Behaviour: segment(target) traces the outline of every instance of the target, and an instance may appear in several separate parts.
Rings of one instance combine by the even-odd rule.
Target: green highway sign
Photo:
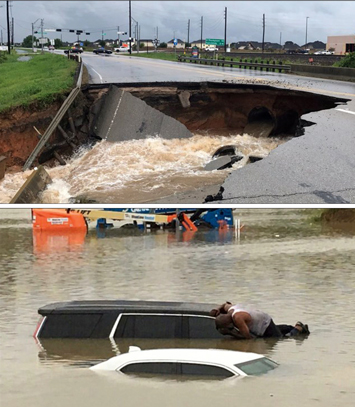
[[[213,45],[224,46],[225,42],[224,44],[224,39],[206,39],[206,45]]]

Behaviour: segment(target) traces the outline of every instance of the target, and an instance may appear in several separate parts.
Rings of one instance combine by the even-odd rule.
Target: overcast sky
[[[157,34],[160,41],[168,41],[175,37],[185,41],[188,39],[188,20],[190,20],[190,41],[201,39],[201,17],[203,17],[203,38],[224,38],[224,11],[227,6],[227,43],[246,40],[262,41],[262,22],[264,13],[266,25],[265,41],[280,43],[280,34],[282,44],[290,40],[300,45],[305,44],[306,30],[306,18],[309,17],[307,35],[308,42],[318,40],[326,43],[328,35],[346,35],[355,34],[355,1],[132,1],[132,18],[139,23],[141,40],[155,38]],[[10,15],[15,20],[15,41],[20,42],[26,36],[31,34],[31,24],[38,20],[35,25],[39,30],[40,19],[44,19],[44,28],[53,28],[85,30],[91,35],[81,35],[80,40],[93,40],[101,39],[103,30],[107,39],[117,38],[117,26],[122,31],[129,31],[129,1],[11,1]],[[6,38],[6,1],[0,1],[0,26],[4,39]],[[62,31],[62,40],[76,41],[77,35]],[[47,38],[60,38],[60,34],[48,32]],[[135,30],[132,23],[132,37]],[[123,35],[121,39],[128,38]]]

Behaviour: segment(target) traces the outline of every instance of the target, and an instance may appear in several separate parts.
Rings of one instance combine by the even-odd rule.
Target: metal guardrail
[[[178,59],[179,62],[191,62],[200,64],[222,66],[237,67],[247,69],[245,68],[253,69],[258,70],[257,69],[275,72],[276,70],[280,71],[289,72],[292,68],[288,65],[283,65],[282,62],[276,64],[274,60],[272,63],[266,62],[252,62],[242,61],[242,58],[238,61],[234,61],[233,58],[229,60],[224,59],[217,59],[219,60],[214,59],[198,58],[182,56],[179,56]]]
[[[83,64],[81,58],[79,58],[79,63],[80,65],[78,79],[75,87],[70,93],[55,116],[43,135],[37,145],[28,158],[24,165],[22,169],[24,171],[28,170],[39,153],[46,144],[52,134],[59,124],[65,114],[76,97],[79,93],[81,88],[83,71]]]

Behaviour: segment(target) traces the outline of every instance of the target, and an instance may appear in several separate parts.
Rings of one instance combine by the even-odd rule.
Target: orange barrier
[[[33,230],[48,231],[80,230],[87,231],[87,225],[85,219],[81,213],[74,212],[68,211],[65,209],[32,209],[32,216]]]
[[[185,213],[181,213],[180,215],[182,218],[183,219],[179,219],[181,223],[187,231],[195,231],[199,230],[197,228],[187,215]]]

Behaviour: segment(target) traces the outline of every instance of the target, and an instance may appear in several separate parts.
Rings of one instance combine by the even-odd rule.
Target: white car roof
[[[236,364],[242,363],[262,358],[265,356],[259,354],[246,352],[216,349],[204,349],[182,348],[157,349],[145,350],[141,350],[135,347],[130,347],[130,352],[116,356],[90,368],[96,370],[116,370],[129,362],[160,361],[186,362],[203,363],[221,365],[228,367],[232,367]]]

